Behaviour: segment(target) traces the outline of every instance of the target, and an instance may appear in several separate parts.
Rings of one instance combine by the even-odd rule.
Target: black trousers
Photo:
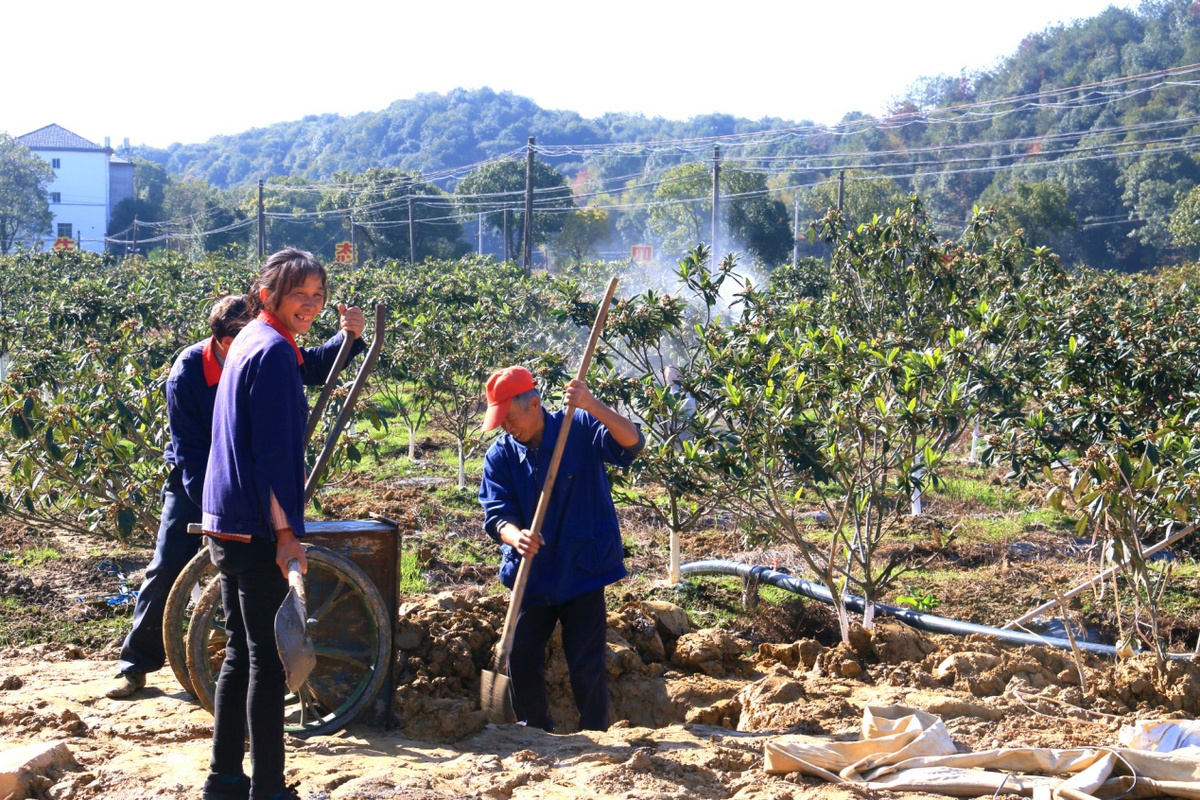
[[[250,544],[209,538],[211,560],[219,568],[228,637],[225,659],[218,677],[215,697],[213,742],[210,769],[217,776],[241,775],[247,729],[249,734],[251,762],[251,798],[268,798],[284,790],[284,724],[285,676],[274,638],[274,618],[288,591],[288,584],[275,562],[276,542],[257,537]]]
[[[154,557],[148,566],[136,600],[132,629],[125,640],[120,655],[118,670],[123,673],[144,673],[156,671],[164,665],[163,620],[166,602],[173,583],[203,543],[203,537],[187,533],[187,524],[201,521],[201,509],[188,498],[183,487],[182,472],[173,466],[162,491],[162,510]]]
[[[549,731],[553,730],[546,690],[544,668],[547,645],[558,622],[562,623],[562,640],[581,730],[608,730],[609,703],[606,667],[606,612],[603,587],[560,604],[533,608],[523,606],[517,619],[509,665],[514,710],[519,721]]]

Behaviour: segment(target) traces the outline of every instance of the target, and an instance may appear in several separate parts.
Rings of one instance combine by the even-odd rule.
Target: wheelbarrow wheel
[[[307,681],[295,694],[288,694],[285,707],[285,731],[301,737],[332,733],[346,726],[373,701],[386,680],[392,648],[392,625],[381,593],[361,568],[343,556],[319,546],[306,546],[308,570],[305,576],[310,635],[313,641],[317,663]],[[226,636],[219,580],[207,585],[192,611],[188,633],[188,670],[197,698],[206,710],[213,711],[216,682],[225,653]]]
[[[167,661],[176,678],[186,692],[195,696],[187,665],[187,636],[191,613],[202,592],[217,576],[217,570],[212,564],[207,547],[202,547],[188,563],[172,585],[164,610],[163,625],[163,642]]]

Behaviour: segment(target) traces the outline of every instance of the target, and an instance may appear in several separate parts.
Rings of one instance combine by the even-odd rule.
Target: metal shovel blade
[[[509,677],[502,673],[485,670],[481,671],[481,706],[489,722],[496,724],[509,724],[517,722],[516,717],[511,701]]]
[[[303,581],[298,560],[293,559],[289,564],[289,591],[276,615],[274,624],[277,649],[284,668],[288,691],[295,692],[304,684],[316,663],[315,651],[306,626],[306,604]]]

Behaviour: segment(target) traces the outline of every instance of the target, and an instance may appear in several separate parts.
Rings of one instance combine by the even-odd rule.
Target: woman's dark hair
[[[302,285],[313,275],[319,275],[323,289],[327,289],[327,274],[325,269],[311,253],[295,248],[286,248],[269,256],[263,265],[247,296],[251,305],[250,310],[253,315],[268,307],[276,307],[280,299],[294,288]],[[263,287],[268,290],[268,300],[265,306],[260,296]]]
[[[211,309],[209,320],[210,332],[219,340],[229,337],[236,336],[252,317],[249,311],[248,298],[244,295],[227,295],[218,299]]]

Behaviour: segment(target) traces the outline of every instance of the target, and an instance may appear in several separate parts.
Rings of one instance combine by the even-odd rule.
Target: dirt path
[[[576,799],[582,795],[598,798],[725,798],[843,797],[849,793],[824,786],[799,787],[768,778],[761,772],[761,736],[712,727],[675,725],[660,729],[618,727],[609,732],[557,736],[513,726],[489,727],[451,746],[417,741],[359,725],[333,736],[289,741],[288,779],[302,781],[303,791],[313,798],[424,800],[462,797]],[[125,800],[196,797],[207,770],[212,718],[187,696],[167,669],[150,675],[147,689],[134,700],[110,700],[100,695],[112,665],[58,653],[32,648],[5,653],[2,670],[5,690],[0,691],[1,750],[32,742],[65,741],[77,765],[34,781],[32,789],[41,797]]]
[[[302,795],[315,800],[486,798],[573,800],[580,798],[791,800],[860,798],[862,792],[793,776],[767,775],[762,768],[762,742],[784,730],[853,739],[866,704],[902,704],[942,715],[960,749],[978,749],[1007,743],[1054,747],[1114,743],[1119,720],[1065,712],[1060,699],[1069,680],[1023,699],[1014,690],[990,692],[988,678],[1017,668],[1032,676],[1042,654],[1026,650],[987,655],[956,639],[938,645],[900,632],[901,640],[931,650],[923,660],[888,664],[887,639],[877,634],[872,645],[885,660],[856,675],[846,646],[815,651],[814,663],[806,664],[803,646],[776,647],[750,660],[751,672],[735,680],[736,698],[727,697],[731,687],[706,676],[678,674],[666,682],[666,696],[691,705],[690,719],[722,714],[737,716],[736,728],[693,721],[652,728],[619,723],[608,732],[555,735],[514,726],[485,726],[452,743],[435,743],[358,725],[332,736],[289,741],[287,778],[302,783]],[[64,741],[75,762],[46,772],[31,782],[32,796],[57,800],[195,798],[207,770],[211,717],[186,695],[167,669],[151,675],[147,689],[134,700],[110,700],[100,695],[112,672],[112,662],[87,659],[76,647],[62,650],[39,646],[4,651],[0,663],[0,752],[34,742]],[[1152,669],[1134,670],[1127,665],[1090,672],[1088,679],[1116,694],[1130,690],[1149,692],[1157,682]],[[1200,671],[1189,664],[1188,686]],[[1170,690],[1168,676],[1163,675],[1161,689]]]

